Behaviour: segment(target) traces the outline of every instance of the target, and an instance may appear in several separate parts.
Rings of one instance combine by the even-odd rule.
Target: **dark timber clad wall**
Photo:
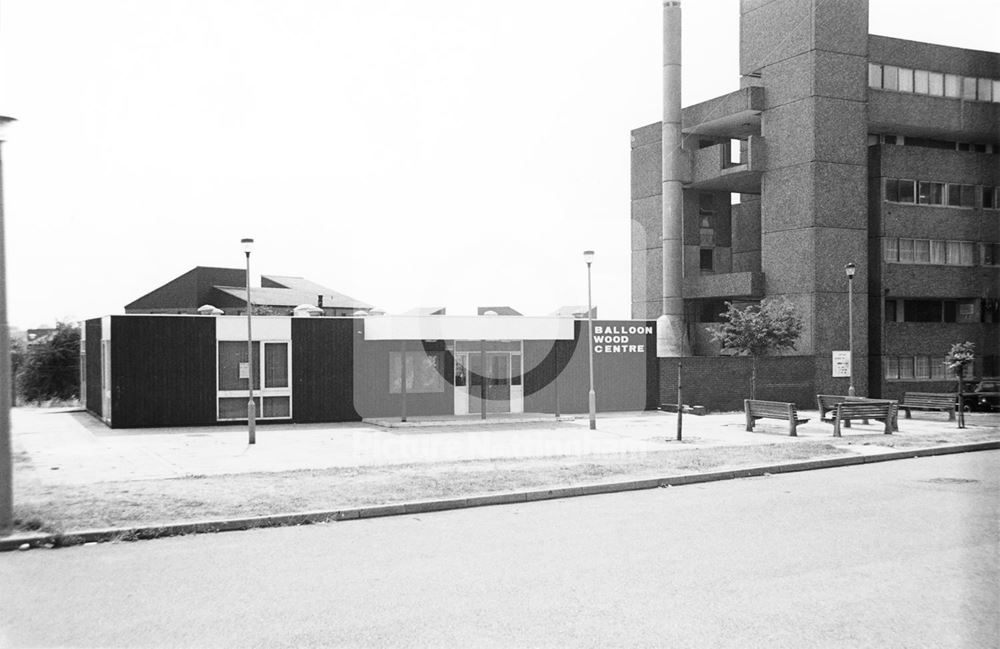
[[[354,405],[354,329],[362,326],[358,320],[315,318],[293,318],[291,331],[293,380],[292,387],[294,421],[302,422],[358,421],[360,417]]]
[[[207,425],[216,423],[216,339],[214,318],[203,316],[112,316],[111,325],[113,386],[112,391],[112,428],[163,426]]]
[[[86,406],[87,410],[102,417],[101,380],[101,336],[102,330],[100,318],[85,321],[86,381]]]
[[[551,341],[525,341],[525,412],[555,412],[557,397],[559,413],[584,413],[588,411],[589,376],[588,321],[579,320],[574,323],[574,341],[557,341],[554,347]],[[594,352],[596,406],[598,412],[655,409],[658,403],[658,365],[655,353],[655,322],[594,320],[595,338],[603,338],[604,334],[597,334],[598,328],[616,327],[621,330],[631,327],[652,327],[652,334],[627,334],[627,345],[644,345],[644,352]],[[557,385],[554,379],[557,366],[561,368]]]

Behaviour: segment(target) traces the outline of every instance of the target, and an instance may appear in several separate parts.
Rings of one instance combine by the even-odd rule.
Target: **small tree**
[[[723,350],[730,350],[739,355],[749,355],[752,360],[751,385],[751,399],[756,398],[757,360],[759,356],[775,351],[794,348],[796,342],[801,334],[803,325],[792,304],[784,298],[776,299],[766,298],[759,304],[738,308],[730,302],[726,302],[727,310],[721,314],[725,321],[721,326],[708,328],[712,338],[720,343]]]
[[[67,323],[58,323],[55,332],[44,340],[29,346],[23,358],[16,378],[18,392],[24,401],[37,403],[53,399],[66,400],[79,398],[79,375],[80,331],[78,327]]]
[[[958,428],[964,428],[964,411],[963,394],[964,390],[963,377],[967,367],[971,367],[974,360],[974,343],[968,341],[953,344],[945,358],[945,365],[955,374],[957,381],[958,407],[959,412],[958,417]]]

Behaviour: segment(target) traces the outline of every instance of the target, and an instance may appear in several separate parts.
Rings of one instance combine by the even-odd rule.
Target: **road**
[[[223,646],[478,647],[1000,647],[1000,450],[602,496],[333,524],[0,554],[0,647],[219,647]]]

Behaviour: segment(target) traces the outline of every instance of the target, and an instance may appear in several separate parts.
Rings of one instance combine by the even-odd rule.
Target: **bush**
[[[66,323],[58,323],[55,333],[44,340],[28,347],[20,361],[16,377],[17,394],[27,403],[39,403],[50,400],[71,400],[79,398],[79,388],[80,330],[76,326]]]

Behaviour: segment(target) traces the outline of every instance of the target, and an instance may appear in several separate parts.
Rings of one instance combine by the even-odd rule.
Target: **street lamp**
[[[848,282],[849,294],[848,301],[849,327],[849,385],[848,396],[855,396],[855,391],[853,379],[853,363],[854,357],[853,334],[853,280],[856,270],[856,266],[853,262],[845,265],[845,272]]]
[[[9,332],[7,313],[4,234],[2,171],[2,156],[0,156],[0,375],[3,385],[0,389],[0,536],[9,535],[13,530],[13,472],[10,422],[11,394],[10,386],[12,381],[11,362],[9,347]],[[9,117],[0,116],[0,146],[3,141],[3,131],[7,125],[15,120]]]
[[[589,362],[589,393],[588,397],[590,429],[596,431],[596,396],[594,386],[593,335],[593,312],[591,300],[591,267],[594,257],[594,251],[588,250],[583,253],[587,267],[588,289],[588,315],[587,313],[589,334],[588,340]]]
[[[249,399],[247,407],[248,424],[249,444],[255,444],[255,419],[256,409],[254,399],[253,343],[252,338],[252,306],[250,292],[250,256],[254,242],[253,238],[243,238],[241,242],[246,256],[246,309],[248,333],[248,373]]]

